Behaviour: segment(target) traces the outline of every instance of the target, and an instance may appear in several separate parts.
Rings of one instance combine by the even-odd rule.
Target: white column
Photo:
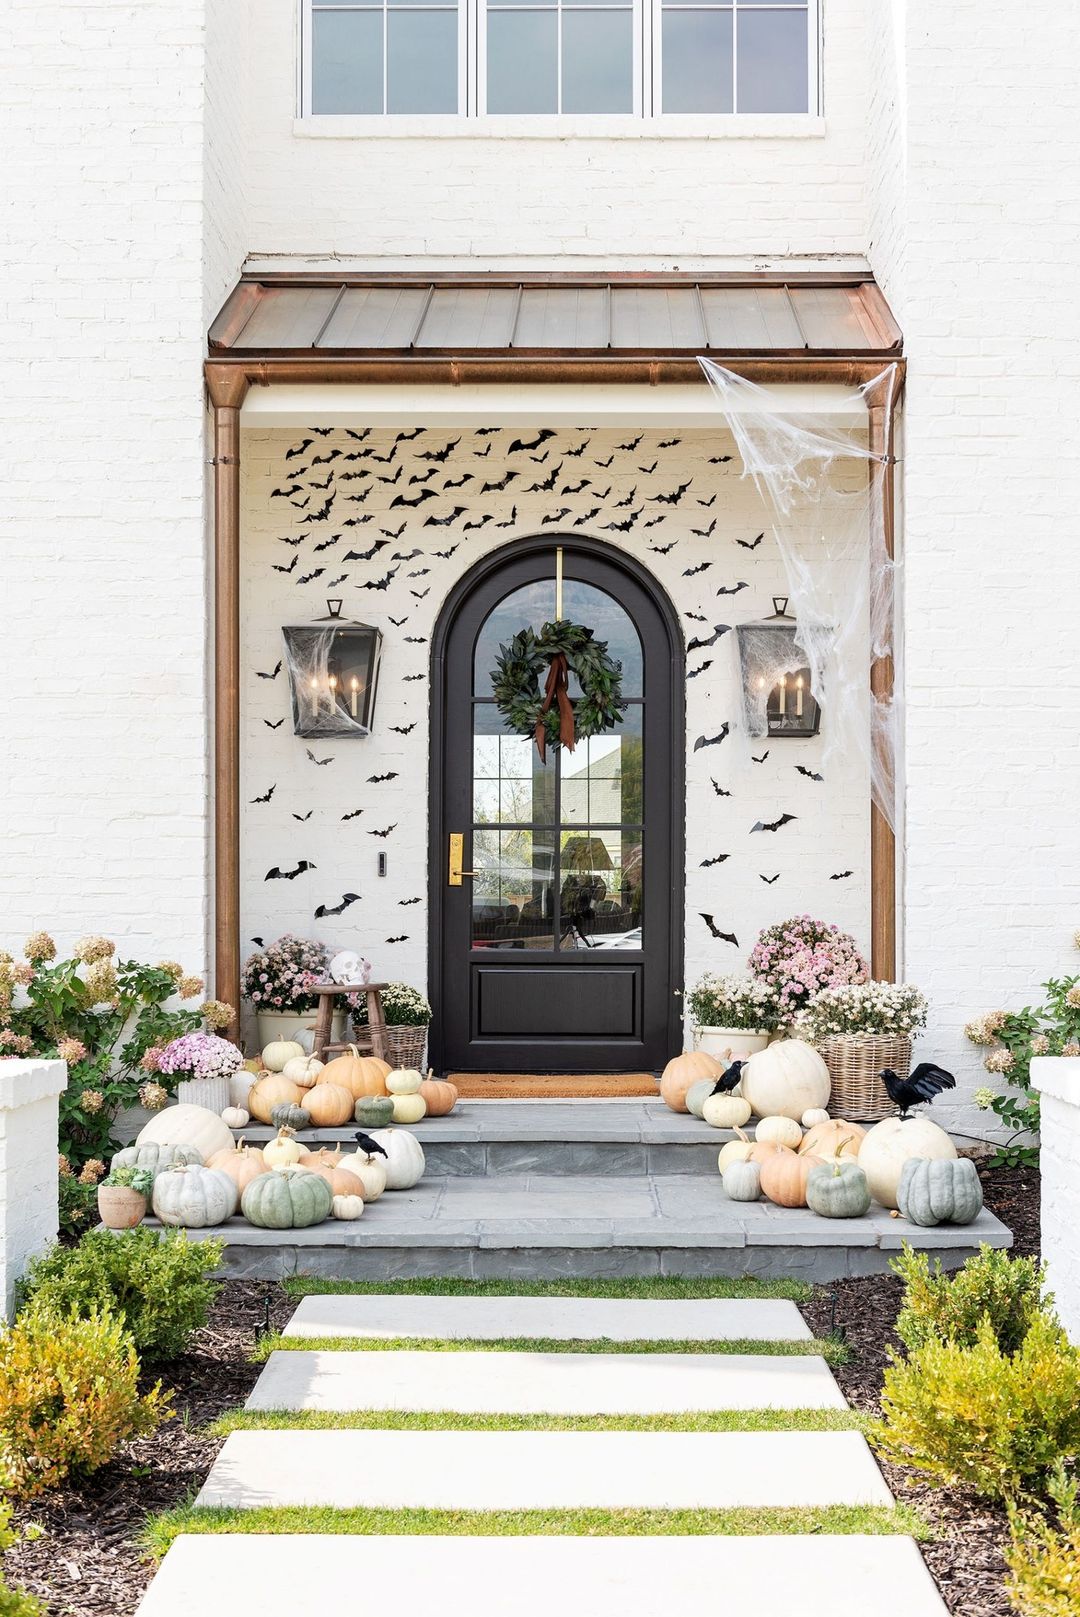
[[[1041,1098],[1041,1218],[1042,1252],[1047,1263],[1049,1288],[1054,1293],[1058,1312],[1071,1341],[1080,1344],[1080,1243],[1076,1234],[1080,1229],[1080,1059],[1041,1057],[1031,1061],[1031,1081]]]
[[[56,1239],[58,1228],[58,1101],[67,1083],[67,1067],[63,1061],[0,1060],[0,1316],[10,1319],[15,1286],[29,1260]]]

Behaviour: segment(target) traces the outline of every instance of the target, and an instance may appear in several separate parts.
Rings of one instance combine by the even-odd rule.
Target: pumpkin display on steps
[[[270,1115],[270,1125],[279,1129],[285,1127],[296,1131],[308,1128],[312,1120],[309,1111],[303,1106],[288,1101],[272,1107]]]
[[[723,1189],[729,1198],[735,1201],[750,1202],[758,1200],[761,1194],[761,1166],[756,1162],[735,1159],[730,1161],[722,1174]]]
[[[753,1056],[742,1066],[741,1089],[756,1116],[784,1115],[798,1122],[809,1108],[825,1108],[831,1092],[831,1082],[827,1066],[817,1050],[801,1039],[779,1040]]]
[[[355,1103],[353,1116],[355,1121],[366,1129],[382,1127],[390,1123],[394,1115],[394,1104],[391,1096],[362,1096]]]
[[[301,1044],[292,1040],[277,1040],[264,1047],[261,1053],[262,1065],[268,1072],[281,1073],[290,1060],[303,1058],[305,1053]]]
[[[384,1096],[388,1094],[386,1079],[392,1070],[387,1063],[378,1058],[361,1055],[356,1045],[350,1045],[347,1052],[328,1062],[317,1076],[316,1088],[326,1084],[342,1086],[350,1092],[354,1102],[366,1095]]]
[[[419,1181],[425,1171],[425,1160],[423,1150],[417,1138],[402,1127],[372,1131],[371,1139],[383,1148],[387,1155],[386,1166],[386,1187],[388,1191],[410,1189]]]
[[[269,1170],[294,1166],[301,1159],[302,1149],[295,1139],[292,1130],[287,1127],[280,1127],[277,1136],[263,1148],[264,1161]]]
[[[370,1154],[361,1148],[355,1153],[343,1156],[339,1165],[360,1181],[365,1202],[377,1200],[387,1188],[387,1179],[385,1159],[377,1154]]]
[[[810,1172],[819,1159],[800,1155],[787,1147],[775,1143],[759,1161],[762,1193],[773,1203],[790,1208],[806,1206],[807,1183]]]
[[[228,1149],[232,1144],[231,1132],[218,1113],[197,1105],[183,1103],[175,1106],[168,1106],[153,1116],[140,1131],[136,1139],[135,1145],[174,1145],[195,1147],[204,1162],[217,1151]]]
[[[447,1080],[436,1080],[430,1072],[428,1077],[422,1082],[418,1093],[425,1103],[428,1116],[443,1116],[449,1114],[455,1107],[459,1098],[459,1091],[453,1083]]]
[[[667,1063],[661,1078],[660,1089],[661,1097],[671,1110],[684,1113],[688,1111],[686,1100],[687,1094],[692,1084],[701,1079],[710,1078],[713,1084],[720,1078],[725,1070],[721,1063],[705,1052],[693,1051],[677,1056]]]
[[[905,1117],[894,1116],[880,1121],[867,1131],[860,1147],[858,1161],[866,1174],[872,1198],[881,1205],[891,1209],[896,1208],[900,1180],[904,1165],[910,1158],[949,1160],[957,1158],[956,1148],[946,1132],[928,1118],[920,1115]]]
[[[150,1142],[145,1142],[120,1149],[111,1159],[111,1169],[130,1167],[147,1170],[156,1176],[170,1166],[203,1165],[204,1160],[202,1154],[195,1146]]]
[[[830,1218],[849,1218],[864,1216],[872,1203],[866,1175],[856,1160],[834,1155],[830,1160],[817,1162],[811,1169],[806,1182],[806,1201],[810,1209],[819,1216]]]
[[[419,1092],[409,1092],[402,1094],[396,1093],[392,1095],[393,1111],[393,1121],[398,1124],[409,1125],[420,1122],[427,1112],[426,1103]]]
[[[170,1166],[155,1179],[152,1195],[153,1212],[161,1223],[173,1227],[204,1228],[222,1224],[236,1212],[239,1194],[233,1180],[224,1172],[208,1167],[191,1164]]]
[[[252,1116],[265,1124],[271,1124],[273,1108],[289,1104],[299,1106],[304,1104],[305,1091],[291,1081],[278,1074],[269,1074],[256,1082],[248,1092],[247,1106]]]
[[[337,1127],[352,1120],[355,1098],[351,1090],[342,1085],[323,1081],[323,1074],[313,1088],[305,1092],[304,1107],[315,1127]],[[323,1072],[330,1071],[328,1066]]]
[[[983,1206],[983,1191],[975,1164],[969,1158],[933,1159],[913,1157],[904,1162],[897,1190],[897,1206],[901,1215],[920,1227],[934,1227],[942,1223],[968,1225],[976,1219]]]
[[[239,1198],[248,1183],[260,1174],[266,1172],[268,1167],[262,1150],[255,1147],[248,1147],[242,1138],[231,1149],[217,1153],[208,1160],[207,1167],[225,1173],[234,1183]]]
[[[808,1152],[826,1159],[839,1155],[841,1151],[850,1159],[857,1158],[867,1131],[859,1125],[842,1119],[828,1118],[824,1121],[816,1123],[809,1128],[798,1148],[802,1152]]]
[[[331,1214],[333,1194],[328,1181],[320,1175],[301,1168],[292,1167],[278,1169],[259,1176],[247,1186],[241,1199],[241,1212],[250,1223],[259,1228],[276,1229],[306,1228],[322,1222]]]

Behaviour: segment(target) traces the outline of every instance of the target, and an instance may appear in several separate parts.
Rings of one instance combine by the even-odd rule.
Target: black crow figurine
[[[713,1095],[731,1093],[740,1082],[743,1064],[742,1060],[734,1060],[726,1069],[717,1081],[711,1093]]]
[[[378,1153],[388,1158],[386,1150],[370,1135],[362,1131],[358,1131],[354,1136],[357,1142],[359,1150],[370,1156]]]
[[[902,1079],[891,1069],[882,1070],[880,1076],[890,1098],[898,1106],[900,1119],[905,1119],[911,1115],[911,1108],[922,1103],[930,1103],[942,1090],[955,1088],[955,1079],[953,1075],[933,1063],[922,1062],[918,1065],[908,1079]]]

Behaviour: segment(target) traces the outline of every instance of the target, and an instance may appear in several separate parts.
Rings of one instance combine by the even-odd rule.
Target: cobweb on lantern
[[[744,692],[743,728],[747,739],[765,735],[767,693],[782,675],[808,668],[811,692],[821,706],[822,768],[838,758],[863,760],[869,774],[873,801],[890,825],[894,826],[895,765],[901,704],[896,696],[876,696],[870,685],[872,664],[893,655],[893,618],[898,564],[887,552],[882,478],[871,474],[881,460],[868,446],[864,415],[870,390],[895,385],[896,366],[851,393],[851,404],[859,406],[858,421],[834,426],[783,408],[774,394],[703,357],[698,360],[738,449],[745,476],[751,477],[771,512],[793,616],[797,619],[795,650],[759,648],[768,665],[760,671],[766,687]]]
[[[370,732],[369,686],[377,673],[377,658],[372,662],[369,641],[358,642],[348,631],[365,627],[333,615],[329,620],[284,629],[285,658],[292,694],[294,733],[311,738],[366,737]]]

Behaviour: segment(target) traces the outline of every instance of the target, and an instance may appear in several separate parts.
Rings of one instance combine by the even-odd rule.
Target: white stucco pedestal
[[[1041,1099],[1041,1219],[1042,1251],[1048,1267],[1048,1283],[1054,1294],[1058,1312],[1071,1341],[1080,1344],[1080,1140],[1080,1058],[1039,1057],[1031,1061],[1031,1080]]]
[[[10,1319],[15,1286],[31,1258],[57,1238],[58,1224],[57,1158],[58,1148],[58,1102],[67,1082],[67,1065],[61,1061],[0,1060],[0,1313]]]

